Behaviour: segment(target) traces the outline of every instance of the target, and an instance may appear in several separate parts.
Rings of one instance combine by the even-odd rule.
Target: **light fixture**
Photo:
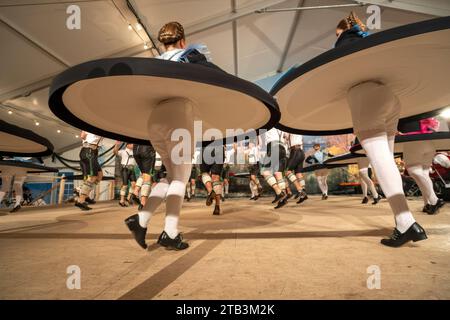
[[[450,119],[450,107],[449,107],[445,109],[440,113],[440,116],[446,119]]]
[[[133,29],[131,24],[128,24],[128,29],[131,30]]]
[[[13,114],[13,113],[10,109],[8,112],[9,115]]]
[[[61,129],[60,131],[58,128],[57,133],[61,133]]]
[[[37,121],[35,121],[35,125],[38,126],[41,124]]]
[[[34,106],[38,105],[38,102],[36,98],[35,97],[32,101],[33,105],[36,105]]]
[[[140,23],[136,23],[136,29],[139,31],[143,29],[141,24]]]
[[[79,135],[75,135],[76,138],[79,138]]]
[[[147,50],[149,48],[147,44],[148,43],[144,43],[144,49]]]

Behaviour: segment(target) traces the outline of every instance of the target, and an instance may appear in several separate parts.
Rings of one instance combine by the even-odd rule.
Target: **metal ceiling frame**
[[[277,69],[276,71],[277,73],[281,73],[283,69],[286,59],[296,31],[300,20],[302,11],[296,11],[293,21],[291,25],[286,43]],[[298,3],[297,7],[302,7],[304,4],[305,0],[299,0]]]

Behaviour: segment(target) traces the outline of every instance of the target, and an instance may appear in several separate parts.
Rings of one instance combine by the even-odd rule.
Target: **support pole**
[[[64,195],[65,189],[65,177],[64,174],[61,178],[59,187],[58,204],[62,204],[63,202]]]

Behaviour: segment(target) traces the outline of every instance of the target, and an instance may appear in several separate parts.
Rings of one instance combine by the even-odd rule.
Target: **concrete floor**
[[[73,207],[34,210],[26,209],[12,215],[0,215],[0,299],[450,299],[450,204],[446,205],[437,216],[429,216],[420,212],[423,203],[419,200],[409,201],[419,223],[426,228],[430,239],[397,249],[384,247],[379,244],[380,238],[391,233],[393,218],[385,199],[378,206],[361,205],[358,197],[331,196],[327,202],[313,196],[301,206],[291,203],[279,210],[273,210],[268,197],[255,202],[242,199],[225,201],[222,216],[211,216],[212,208],[204,207],[204,199],[184,204],[180,228],[191,245],[190,249],[180,252],[168,251],[154,244],[163,224],[163,206],[154,216],[149,227],[148,242],[152,243],[148,252],[140,249],[132,239],[123,222],[126,217],[135,212],[134,208],[122,208],[111,202],[96,204],[94,210],[86,214]],[[81,271],[81,289],[69,290],[66,285],[67,269],[71,265],[78,265]],[[380,269],[381,289],[367,289],[368,267],[375,265]]]

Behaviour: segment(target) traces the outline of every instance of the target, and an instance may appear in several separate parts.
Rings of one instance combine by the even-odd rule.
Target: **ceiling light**
[[[440,113],[440,116],[446,119],[450,119],[450,107],[449,107],[445,109]]]
[[[139,23],[136,24],[136,29],[139,31],[143,29],[141,24]]]
[[[79,138],[79,135],[75,135],[76,138]]]
[[[35,124],[37,126],[41,125],[40,124],[40,123],[36,121]]]
[[[131,24],[128,24],[128,29],[131,30],[133,29]]]
[[[38,105],[38,102],[36,98],[35,97],[32,101],[33,105]]]
[[[147,50],[149,48],[146,42],[144,45],[144,49]]]
[[[60,131],[58,128],[57,133],[61,133],[61,129]]]
[[[12,114],[14,113],[10,110],[9,109],[8,114],[12,115],[10,114]]]

